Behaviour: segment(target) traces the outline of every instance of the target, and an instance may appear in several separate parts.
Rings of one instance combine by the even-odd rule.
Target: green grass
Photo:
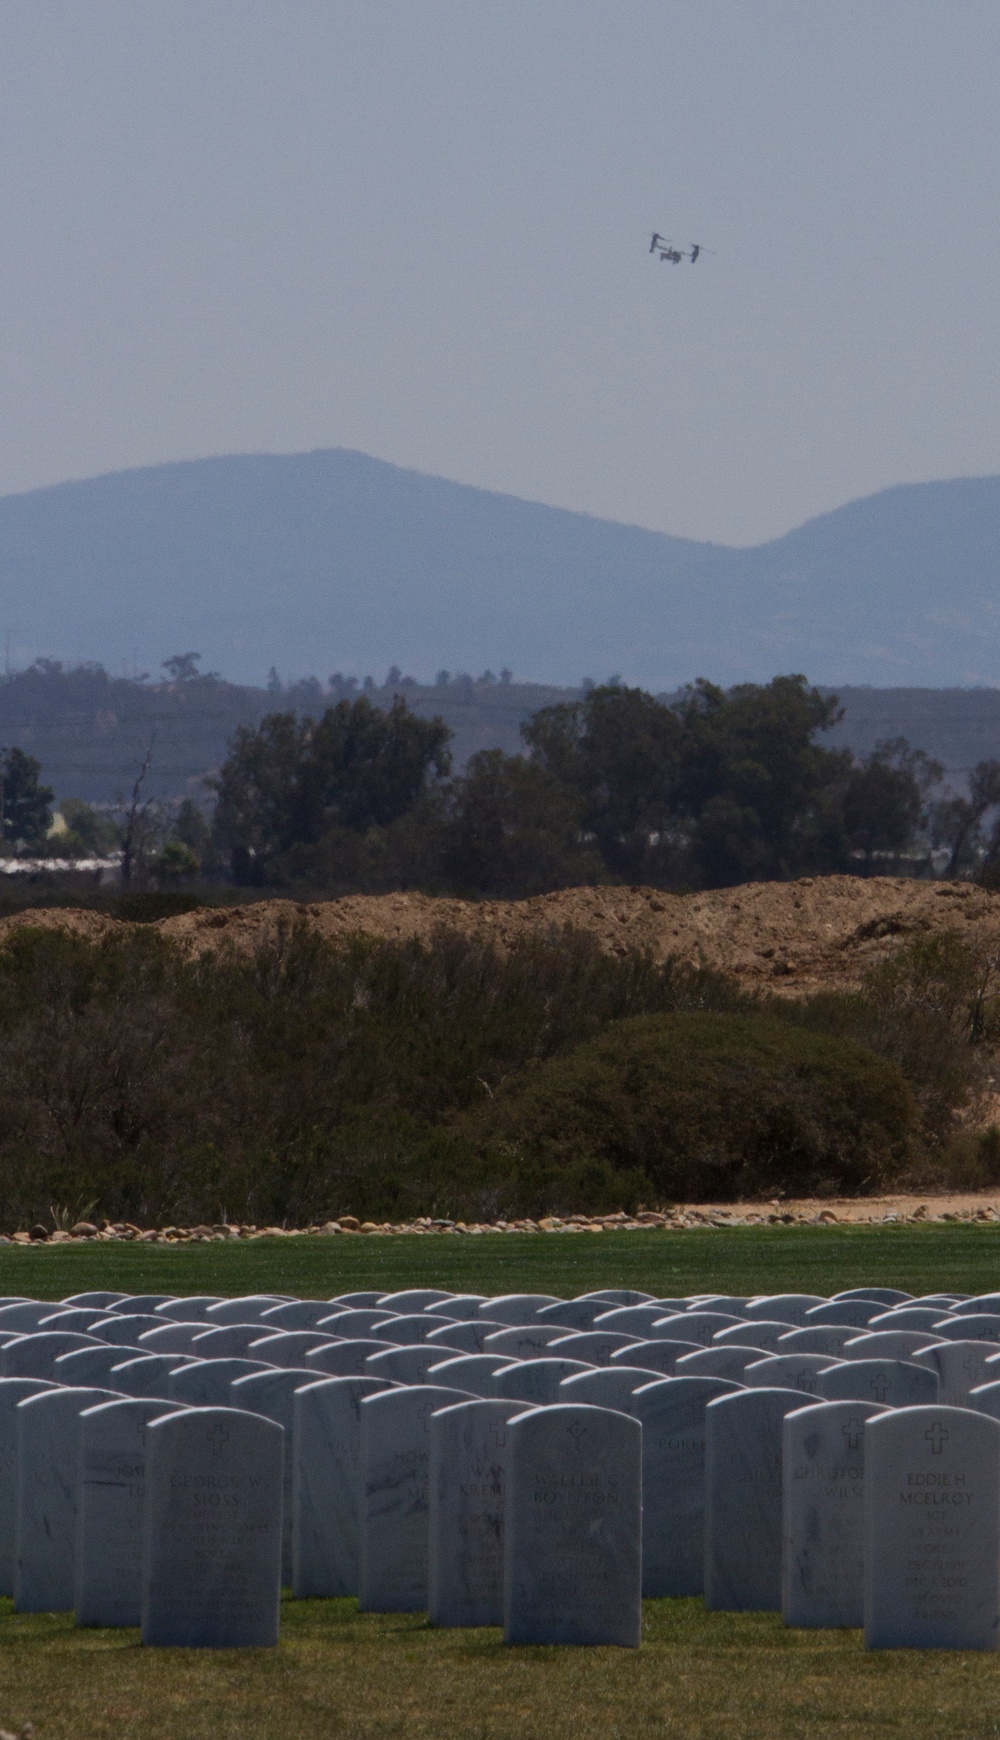
[[[361,1616],[353,1602],[286,1602],[277,1652],[143,1651],[136,1632],[74,1631],[70,1615],[19,1616],[0,1601],[0,1728],[34,1722],[39,1740],[657,1740],[833,1740],[992,1740],[1000,1735],[1000,1656],[903,1651],[865,1654],[858,1633],[788,1631],[777,1616],[708,1614],[697,1601],[647,1602],[643,1650],[504,1649],[497,1631],[431,1631],[420,1615]],[[89,1245],[35,1249],[0,1247],[0,1291],[54,1297],[91,1288],[232,1293],[266,1289],[321,1296],[348,1289],[436,1283],[459,1291],[545,1290],[566,1295],[617,1282],[656,1293],[803,1289],[820,1293],[875,1280],[917,1291],[949,1286],[973,1292],[1000,1285],[1000,1226],[935,1225],[893,1228],[774,1228],[610,1234],[370,1238],[341,1236],[180,1247]]]
[[[900,1226],[896,1227],[776,1227],[609,1233],[369,1237],[340,1235],[194,1245],[80,1244],[46,1247],[0,1246],[0,1292],[54,1298],[97,1288],[143,1291],[237,1294],[270,1290],[321,1298],[349,1290],[434,1285],[459,1292],[546,1291],[565,1296],[609,1286],[629,1286],[661,1296],[701,1291],[739,1292],[803,1290],[825,1295],[850,1286],[878,1283],[916,1292],[944,1289],[976,1292],[1000,1288],[1000,1224]]]
[[[497,1630],[432,1632],[418,1615],[359,1616],[353,1602],[287,1602],[281,1646],[274,1652],[142,1651],[136,1632],[73,1632],[70,1616],[20,1617],[0,1604],[0,1725],[33,1721],[42,1740],[391,1740],[735,1740],[822,1740],[848,1735],[863,1740],[985,1740],[1000,1733],[1000,1656],[900,1651],[865,1654],[858,1632],[788,1632],[776,1616],[707,1614],[696,1600],[646,1603],[643,1650],[504,1648]]]

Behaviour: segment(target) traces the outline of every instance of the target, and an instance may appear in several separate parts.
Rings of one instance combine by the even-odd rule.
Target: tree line
[[[968,875],[1000,882],[1000,761],[985,760],[972,770],[964,795],[942,788],[943,767],[901,738],[879,744],[868,757],[823,745],[822,736],[843,717],[838,701],[794,675],[725,690],[701,680],[670,701],[613,681],[535,712],[522,726],[523,751],[482,750],[456,771],[446,723],[414,713],[403,694],[381,708],[366,693],[346,695],[314,716],[290,707],[236,730],[204,806],[188,797],[179,805],[150,802],[117,815],[71,798],[60,802],[61,832],[51,835],[53,794],[37,761],[19,748],[0,752],[0,839],[6,852],[71,857],[126,849],[135,880],[170,887],[205,879],[251,886],[296,886],[334,893],[414,888],[472,896],[523,897],[564,886],[616,882],[694,889],[833,872]]]
[[[340,889],[412,886],[471,895],[518,897],[590,881],[704,888],[808,874],[885,871],[930,848],[934,817],[931,795],[943,775],[940,766],[899,738],[863,758],[817,741],[842,716],[838,703],[797,676],[782,676],[765,685],[743,685],[727,691],[701,680],[670,703],[619,683],[594,687],[576,701],[543,708],[522,725],[523,752],[481,751],[457,774],[451,764],[448,731],[441,720],[417,717],[398,696],[388,711],[378,711],[365,696],[328,707],[318,720],[282,711],[236,733],[217,780],[213,840],[237,883],[299,882]],[[970,850],[978,823],[965,830]]]

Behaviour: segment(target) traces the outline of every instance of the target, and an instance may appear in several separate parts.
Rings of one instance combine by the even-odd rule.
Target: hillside
[[[193,647],[232,680],[260,684],[273,664],[285,675],[381,672],[395,664],[420,674],[508,667],[522,680],[571,685],[615,671],[658,691],[703,675],[724,684],[801,669],[817,682],[931,687],[996,682],[1000,674],[996,555],[1000,537],[1000,478],[903,486],[854,502],[755,549],[729,549],[588,517],[400,469],[362,454],[332,449],[294,456],[225,456],[110,475],[0,499],[0,627],[19,666],[38,656],[100,660],[112,669],[159,668],[161,659]]]
[[[397,940],[429,936],[439,926],[490,937],[503,946],[522,933],[550,933],[568,925],[591,931],[611,953],[638,947],[660,961],[670,956],[731,974],[747,987],[793,994],[856,985],[865,971],[913,937],[952,930],[996,948],[1000,943],[1000,896],[966,883],[928,883],[910,879],[833,876],[786,883],[752,883],[737,888],[680,896],[642,888],[576,888],[517,902],[470,902],[399,893],[380,897],[358,896],[304,905],[278,899],[228,908],[205,908],[159,922],[158,930],[194,954],[230,947],[249,951],[282,925],[303,921],[329,939],[357,933]],[[21,925],[41,925],[99,939],[119,922],[93,910],[49,909],[27,911],[0,921],[0,943]]]

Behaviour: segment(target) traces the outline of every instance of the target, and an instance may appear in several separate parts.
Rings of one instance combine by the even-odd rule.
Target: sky
[[[0,495],[129,467],[214,454],[348,446],[425,472],[667,532],[735,544],[759,543],[837,505],[896,483],[1000,472],[999,6],[990,0],[207,0],[0,0]],[[647,252],[652,230],[706,250],[695,265],[662,263]]]

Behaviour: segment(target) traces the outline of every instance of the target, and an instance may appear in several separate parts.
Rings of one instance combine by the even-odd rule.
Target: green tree
[[[866,868],[885,871],[887,860],[897,859],[912,848],[917,837],[929,827],[928,795],[943,775],[943,767],[920,751],[913,750],[903,737],[877,744],[874,752],[849,770],[842,801],[844,823],[852,860],[860,859]]]
[[[52,820],[51,807],[54,795],[52,788],[40,784],[41,763],[15,746],[0,755],[0,841],[18,851],[37,851],[43,849]]]
[[[397,823],[450,768],[449,731],[440,718],[426,720],[411,712],[402,698],[395,698],[389,712],[381,712],[363,696],[353,702],[344,700],[327,709],[318,721],[288,713],[267,716],[258,729],[242,728],[236,733],[216,783],[215,839],[231,856],[234,872],[240,878],[254,874],[267,859],[294,847],[315,845],[328,833],[342,828],[361,833]]]
[[[473,755],[463,778],[454,782],[446,827],[443,870],[448,883],[463,891],[500,897],[524,897],[551,889],[599,880],[602,872],[601,856],[581,839],[581,802],[578,794],[540,764],[494,749]]]

